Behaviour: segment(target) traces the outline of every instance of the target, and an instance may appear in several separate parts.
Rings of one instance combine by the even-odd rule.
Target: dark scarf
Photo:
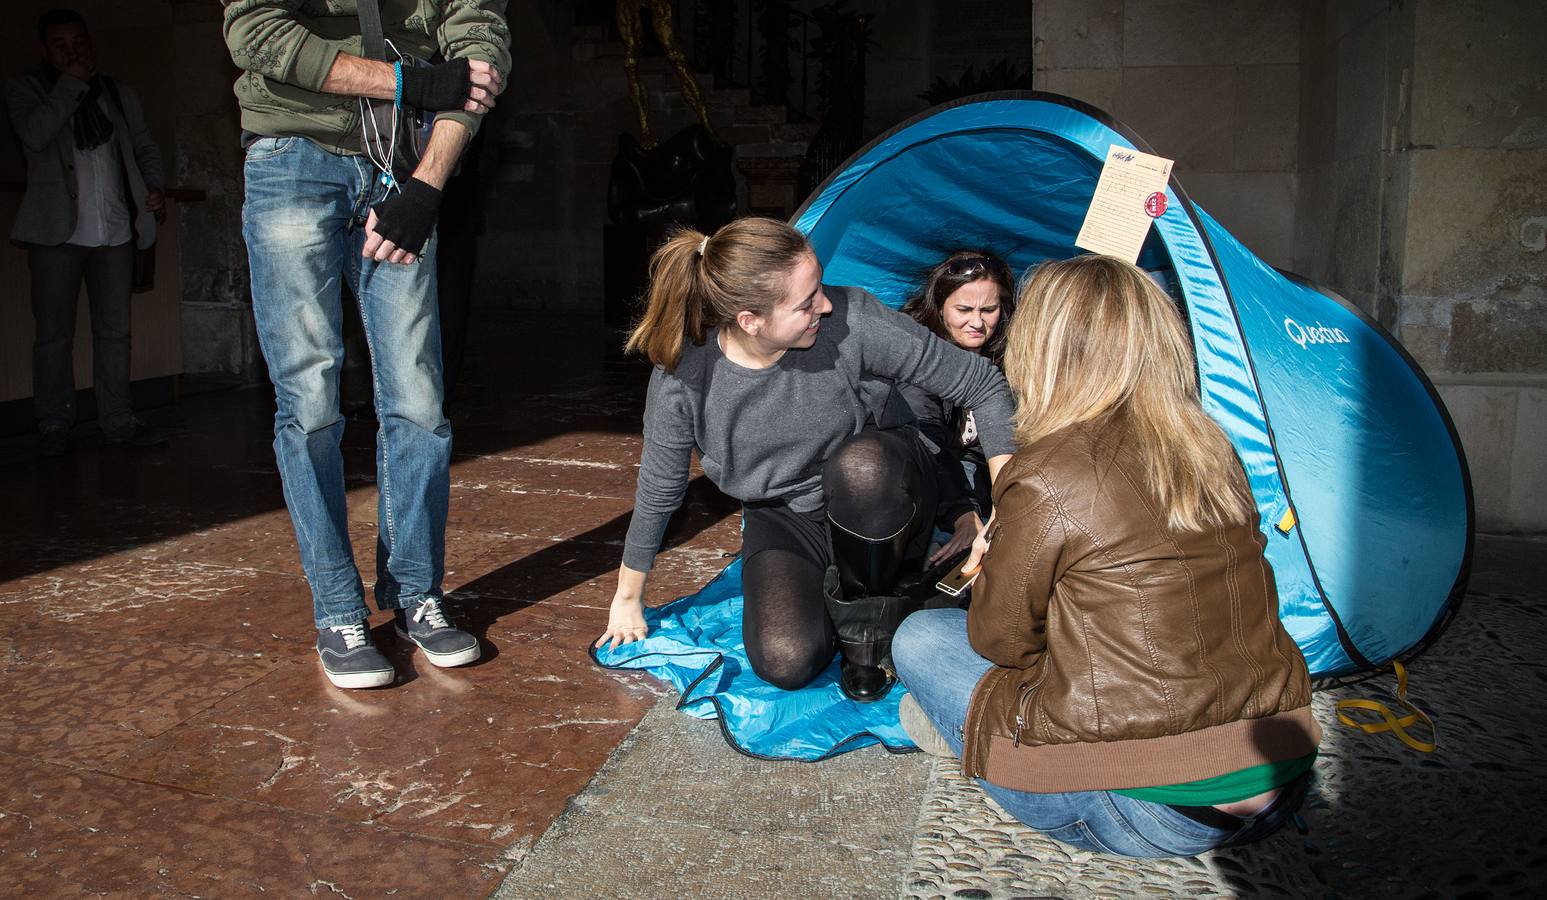
[[[74,113],[73,122],[74,145],[78,150],[88,151],[106,143],[113,135],[114,125],[102,109],[100,101],[103,91],[104,76],[96,75],[88,82],[89,89]],[[62,73],[45,60],[41,67],[41,74],[46,86],[51,89],[57,82]]]

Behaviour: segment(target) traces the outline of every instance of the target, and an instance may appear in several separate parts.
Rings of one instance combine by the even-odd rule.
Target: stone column
[[[206,200],[182,205],[178,222],[184,292],[182,315],[186,384],[196,390],[203,381],[221,385],[257,383],[263,372],[252,316],[246,249],[241,237],[242,169],[239,110],[231,89],[237,75],[221,37],[221,5],[200,0],[172,0],[175,52],[173,62],[181,100],[177,112],[174,183],[206,192]]]
[[[1296,267],[1348,296],[1394,332],[1435,381],[1458,427],[1469,459],[1481,531],[1536,532],[1547,530],[1547,510],[1537,500],[1547,494],[1547,92],[1537,56],[1547,36],[1547,17],[1531,5],[1423,0],[1417,3],[1325,2],[1308,5],[1302,57],[1303,91]]]

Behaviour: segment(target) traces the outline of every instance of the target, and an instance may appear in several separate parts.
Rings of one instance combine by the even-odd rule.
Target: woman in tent
[[[1006,331],[1015,306],[1013,275],[1006,261],[987,251],[965,250],[954,252],[930,269],[919,292],[901,310],[939,337],[1001,365]],[[936,457],[936,475],[940,493],[936,525],[952,535],[929,559],[931,566],[968,549],[990,510],[989,480],[972,410],[959,407],[913,384],[900,384],[899,391],[917,418],[921,432],[939,448]]]
[[[705,472],[723,491],[743,502],[744,640],[755,673],[787,690],[804,686],[828,666],[837,643],[845,653],[840,682],[851,699],[878,700],[891,684],[880,664],[889,650],[896,603],[883,602],[905,562],[922,561],[933,523],[936,491],[931,456],[891,384],[905,380],[974,411],[991,473],[1010,458],[1012,401],[1002,375],[986,359],[945,343],[859,288],[823,286],[821,268],[804,236],[784,223],[751,217],[731,223],[709,237],[687,229],[676,234],[653,256],[647,306],[627,345],[655,363],[648,391],[636,500],[606,631],[596,645],[625,643],[645,637],[644,585],[670,516],[682,501],[695,449]]]
[[[1186,332],[1172,302],[1136,268],[1109,257],[1087,256],[1040,266],[1021,294],[1020,313],[1009,331],[1004,370],[1021,403],[1015,419],[1018,451],[994,484],[995,515],[971,610],[924,610],[905,621],[894,639],[894,664],[917,704],[903,706],[904,724],[921,745],[956,754],[1004,809],[1035,829],[1082,849],[1137,857],[1186,855],[1258,839],[1282,826],[1302,801],[1319,739],[1305,661],[1279,621],[1275,585],[1245,477],[1226,436],[1199,406]]]

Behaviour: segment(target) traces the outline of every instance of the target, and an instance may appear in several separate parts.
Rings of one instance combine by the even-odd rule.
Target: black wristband
[[[410,253],[419,254],[433,231],[438,216],[442,194],[440,190],[416,178],[410,178],[401,184],[401,190],[371,206],[376,215],[375,232],[401,249]]]
[[[403,65],[402,70],[402,100],[405,106],[428,111],[447,111],[461,109],[467,101],[470,89],[470,65],[467,59],[458,59],[432,66],[415,66]]]

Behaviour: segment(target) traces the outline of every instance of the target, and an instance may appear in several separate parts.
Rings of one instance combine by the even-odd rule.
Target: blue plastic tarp
[[[881,701],[861,705],[846,698],[839,689],[837,660],[805,688],[791,691],[772,686],[754,675],[746,655],[742,634],[741,560],[737,559],[698,593],[645,612],[649,633],[644,640],[614,648],[592,649],[593,659],[607,668],[642,670],[674,686],[680,695],[678,708],[701,719],[717,719],[728,742],[742,753],[766,759],[814,761],[876,743],[899,753],[917,749],[898,723],[898,704],[905,691],[899,684]]]

